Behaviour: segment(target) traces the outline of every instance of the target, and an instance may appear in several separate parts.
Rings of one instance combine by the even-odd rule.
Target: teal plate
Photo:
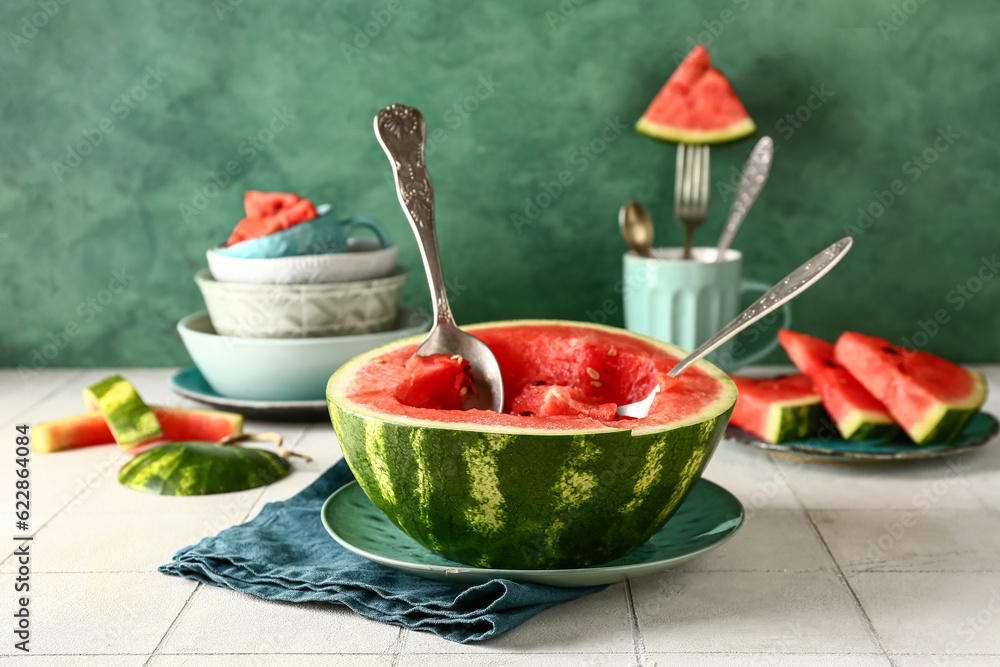
[[[208,405],[217,409],[239,413],[251,419],[272,421],[310,422],[325,421],[329,419],[328,409],[325,399],[297,401],[272,401],[231,398],[220,394],[213,389],[196,366],[191,366],[178,370],[169,380],[170,387],[177,394]]]
[[[345,548],[374,562],[429,578],[462,583],[480,583],[500,578],[519,582],[564,587],[603,585],[673,567],[722,545],[738,531],[744,520],[743,506],[730,492],[707,480],[699,480],[677,512],[652,538],[629,555],[599,566],[571,569],[529,570],[479,568],[463,565],[436,555],[407,536],[375,507],[355,481],[343,486],[328,498],[322,509],[322,520],[328,532]]]
[[[808,462],[854,464],[887,464],[909,462],[960,454],[982,446],[994,439],[1000,429],[997,419],[988,413],[979,412],[962,433],[952,443],[918,445],[891,440],[875,440],[855,441],[817,438],[807,441],[792,441],[775,444],[765,442],[756,436],[732,426],[728,427],[725,438],[742,444],[759,448],[776,455]]]

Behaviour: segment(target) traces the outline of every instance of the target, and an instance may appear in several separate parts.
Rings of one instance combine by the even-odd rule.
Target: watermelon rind
[[[846,440],[857,441],[880,439],[889,439],[895,437],[900,431],[900,427],[890,418],[887,422],[885,414],[864,410],[852,410],[839,420],[835,420],[835,424],[842,437]]]
[[[161,445],[141,453],[123,466],[119,472],[119,482],[128,488],[152,494],[171,496],[192,496],[244,491],[273,483],[288,475],[291,467],[287,460],[269,451],[249,447],[227,446],[206,442],[176,442]]]
[[[674,424],[628,430],[605,427],[583,430],[560,430],[438,422],[372,411],[344,397],[356,370],[374,357],[423,340],[417,335],[362,354],[341,367],[330,379],[327,392],[331,419],[346,459],[363,490],[379,509],[416,542],[452,560],[480,567],[531,569],[589,566],[622,557],[649,539],[676,511],[701,474],[725,430],[736,399],[736,386],[723,371],[702,360],[696,366],[722,384],[720,395],[697,416]],[[490,323],[465,327],[470,333],[489,327],[529,325],[564,325],[625,334],[683,359],[686,353],[673,345],[611,327],[575,322],[528,320]]]
[[[98,409],[104,416],[116,440],[121,447],[128,449],[158,438],[163,434],[158,420],[131,384],[119,375],[111,375],[83,390],[83,400],[88,409]]]
[[[925,419],[907,429],[907,433],[916,444],[925,444],[949,442],[958,437],[978,412],[985,401],[988,393],[987,383],[983,375],[975,371],[966,369],[974,379],[974,389],[967,396],[960,400],[944,402],[938,402],[934,409],[929,411]]]
[[[636,124],[635,129],[639,132],[661,140],[685,144],[713,144],[724,143],[740,139],[755,133],[757,129],[755,123],[749,118],[738,122],[726,127],[712,130],[702,130],[672,126],[655,122],[643,117]]]
[[[818,430],[821,418],[824,414],[819,397],[776,402],[771,405],[768,417],[766,433],[761,436],[768,442],[775,444],[790,441],[806,439],[815,435]]]

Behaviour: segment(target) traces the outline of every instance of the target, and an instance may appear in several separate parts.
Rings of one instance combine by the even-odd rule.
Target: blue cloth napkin
[[[341,460],[311,485],[290,500],[267,504],[254,520],[232,527],[177,552],[170,563],[160,567],[158,571],[271,599],[296,602],[326,602],[346,605],[361,616],[412,629],[430,632],[451,641],[465,643],[483,640],[509,631],[547,608],[602,590],[604,586],[567,589],[495,579],[479,585],[457,584],[432,580],[377,564],[342,548],[326,531],[319,516],[323,502],[338,488],[354,479],[345,461]]]

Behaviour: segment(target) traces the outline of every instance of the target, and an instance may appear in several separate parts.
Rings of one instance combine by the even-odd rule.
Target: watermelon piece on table
[[[155,406],[149,408],[162,427],[162,435],[151,442],[196,440],[201,441],[218,441],[228,436],[243,433],[243,415],[224,411]],[[35,452],[48,453],[89,446],[112,444],[116,441],[101,411],[92,411],[85,413],[61,418],[33,425],[32,432],[32,447]]]
[[[925,352],[899,347],[882,338],[846,331],[837,341],[834,352],[835,360],[848,370],[870,393],[883,403],[893,417],[916,444],[946,443],[955,439],[965,428],[986,401],[988,391],[986,381],[982,375]]]
[[[894,437],[900,429],[886,407],[867,390],[844,368],[834,360],[834,344],[807,334],[781,329],[778,335],[780,343],[797,368],[812,379],[814,386],[822,398],[823,405],[843,438],[849,440],[886,439]]]
[[[162,428],[156,417],[128,381],[116,374],[108,377],[83,390],[83,399],[86,409],[100,411],[107,423],[117,443],[122,447],[128,449],[162,438]]]
[[[658,93],[636,125],[638,131],[653,137],[673,142],[691,144],[707,144],[728,142],[753,134],[756,130],[755,124],[725,76],[711,65],[711,59],[705,46],[699,43],[681,63]]]
[[[360,485],[378,509],[418,543],[454,561],[484,567],[538,568],[583,567],[613,560],[640,546],[669,519],[694,485],[723,434],[736,397],[736,388],[725,373],[703,360],[669,382],[660,380],[687,353],[675,346],[620,329],[587,323],[527,320],[462,327],[489,346],[500,366],[506,400],[504,411],[432,409],[399,401],[412,372],[407,365],[424,336],[398,341],[359,356],[342,366],[331,378],[327,390],[331,418],[345,456]],[[661,388],[645,418],[615,418],[614,406],[642,400],[657,383]],[[537,415],[561,388],[571,388],[561,405],[577,405],[577,415]],[[454,393],[454,375],[444,375],[444,386]],[[511,414],[525,405],[531,406],[532,415]]]
[[[774,378],[750,378],[739,376],[731,376],[740,391],[730,423],[770,443],[777,443],[807,439],[817,434],[823,412],[821,397],[808,376],[801,374],[792,374]]]

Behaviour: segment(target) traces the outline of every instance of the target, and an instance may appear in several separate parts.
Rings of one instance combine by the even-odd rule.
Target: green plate
[[[607,584],[676,566],[725,543],[738,531],[744,520],[743,506],[730,492],[707,480],[699,480],[682,505],[657,534],[629,555],[605,564],[588,568],[541,570],[522,570],[479,568],[463,565],[436,555],[410,538],[383,515],[371,502],[355,481],[343,486],[328,498],[322,509],[322,520],[329,533],[345,548],[372,561],[429,578],[464,583],[480,583],[499,578],[520,582],[569,587]]]
[[[915,461],[959,454],[984,445],[994,439],[1000,429],[997,419],[988,413],[979,412],[962,433],[951,443],[917,445],[907,442],[888,440],[851,441],[838,438],[827,440],[817,438],[807,441],[792,441],[775,444],[765,442],[756,436],[730,425],[727,429],[725,438],[761,449],[776,455],[808,462],[854,464],[889,464]]]

